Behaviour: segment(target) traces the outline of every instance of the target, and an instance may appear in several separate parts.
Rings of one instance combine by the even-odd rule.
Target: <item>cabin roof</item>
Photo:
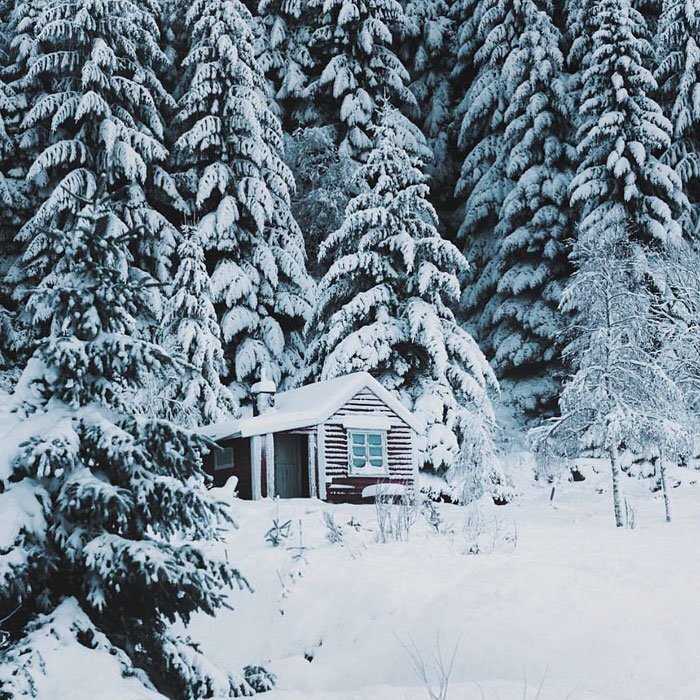
[[[208,437],[214,440],[220,440],[232,437],[245,437],[285,431],[321,424],[329,418],[360,391],[365,388],[370,390],[415,431],[421,433],[424,429],[422,422],[413,414],[394,396],[367,372],[358,372],[279,393],[275,396],[275,406],[264,414],[223,421],[206,427],[202,432]]]

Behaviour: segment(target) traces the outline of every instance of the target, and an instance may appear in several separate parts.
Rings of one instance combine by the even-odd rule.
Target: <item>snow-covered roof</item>
[[[206,427],[202,432],[208,437],[214,440],[220,440],[231,437],[249,437],[255,435],[286,431],[323,423],[359,392],[367,387],[408,425],[417,432],[422,433],[424,429],[422,422],[405,407],[402,403],[367,372],[357,372],[337,378],[319,382],[277,394],[274,408],[260,415],[228,420]]]

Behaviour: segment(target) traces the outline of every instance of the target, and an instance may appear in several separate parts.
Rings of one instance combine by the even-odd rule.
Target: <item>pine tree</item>
[[[183,226],[177,251],[178,265],[172,285],[171,295],[165,304],[160,343],[170,355],[186,363],[178,365],[164,386],[162,394],[166,404],[166,414],[180,425],[200,426],[214,423],[235,412],[237,407],[227,388],[221,384],[220,376],[226,374],[220,331],[212,299],[210,279],[205,265],[203,248],[196,229]]]
[[[308,3],[303,0],[260,0],[258,6],[259,18],[264,28],[264,45],[258,53],[257,60],[271,84],[271,90],[282,110],[282,119],[286,132],[291,133],[303,122],[306,108],[305,92],[310,72],[314,64],[309,48],[311,37],[309,10]]]
[[[571,187],[571,204],[579,210],[579,230],[583,232],[593,229],[600,230],[602,219],[612,211],[630,227],[631,235],[645,245],[671,248],[681,240],[682,234],[679,224],[685,201],[680,180],[672,168],[660,161],[659,155],[669,147],[671,124],[652,97],[657,85],[643,63],[652,56],[643,17],[631,7],[627,0],[598,0],[594,8],[597,26],[591,59],[583,78],[583,88],[579,110],[583,118],[577,137],[580,163]]]
[[[10,370],[15,361],[23,359],[17,357],[17,351],[27,345],[16,322],[16,306],[12,299],[13,286],[6,281],[6,272],[14,266],[21,249],[15,241],[16,233],[30,215],[30,199],[25,179],[29,164],[19,147],[19,125],[26,110],[26,98],[16,80],[21,60],[17,60],[15,46],[18,32],[22,29],[17,27],[19,16],[18,10],[24,5],[7,0],[0,3],[0,271],[0,355],[0,369]]]
[[[290,193],[294,178],[282,159],[283,140],[280,123],[268,104],[265,78],[254,57],[250,14],[240,2],[198,0],[191,5],[186,18],[189,45],[177,122],[174,167],[179,170],[178,181],[193,216],[199,219],[198,230],[209,262],[213,267],[211,281],[229,367],[235,396],[244,398],[263,367],[278,385],[286,383],[297,371],[302,357],[301,331],[309,311],[313,285],[306,271],[303,238],[290,210]]]
[[[340,153],[361,160],[372,145],[371,126],[376,122],[376,112],[382,99],[388,100],[395,108],[413,104],[415,99],[408,87],[409,75],[393,47],[395,36],[404,20],[402,6],[395,0],[309,0],[309,11],[315,19],[311,48],[314,67],[307,91],[313,110],[306,118],[306,124],[317,126],[332,124],[339,128]]]
[[[460,58],[459,70],[465,70],[468,65],[474,76],[457,109],[464,111],[458,133],[458,148],[465,154],[455,192],[462,213],[457,238],[463,242],[464,251],[472,269],[465,286],[462,303],[464,311],[478,339],[482,342],[487,334],[481,326],[481,310],[493,295],[498,282],[495,269],[487,264],[495,257],[498,246],[497,238],[490,234],[498,223],[502,205],[512,184],[506,176],[505,167],[504,117],[510,95],[502,78],[504,62],[525,29],[512,0],[481,0],[473,9],[475,18],[480,18],[477,25],[468,22],[459,30],[458,39],[467,42],[466,49],[459,48]],[[467,50],[475,51],[470,57]]]
[[[659,84],[661,106],[672,123],[672,141],[664,156],[664,161],[675,169],[683,182],[684,190],[690,201],[690,208],[683,222],[687,235],[697,235],[700,231],[700,143],[697,136],[700,131],[700,100],[698,96],[700,80],[700,5],[697,1],[683,2],[679,0],[667,0],[664,4],[656,39],[657,67],[654,75]]]
[[[8,124],[16,112],[16,99],[13,91],[0,78],[0,271],[0,317],[0,370],[7,370],[11,364],[10,360],[18,343],[12,307],[11,288],[5,284],[5,270],[12,265],[16,256],[14,241],[19,215],[25,207],[26,199],[13,164],[17,148]]]
[[[527,0],[501,0],[497,2],[461,3],[462,20],[458,34],[460,46],[455,75],[463,82],[472,81],[457,112],[463,112],[459,141],[466,154],[456,191],[458,198],[464,198],[463,216],[458,234],[473,271],[467,279],[462,304],[471,327],[500,378],[508,384],[508,400],[529,419],[551,409],[561,369],[556,342],[562,323],[557,309],[568,266],[564,241],[572,235],[568,209],[568,187],[575,153],[567,143],[569,123],[573,113],[563,73],[562,38],[552,19],[552,6]]]
[[[411,0],[405,4],[405,21],[401,28],[401,55],[410,75],[410,89],[415,97],[415,105],[411,115],[415,122],[419,125],[431,148],[433,155],[429,170],[431,176],[433,197],[443,198],[448,194],[446,186],[455,175],[450,127],[452,119],[453,97],[450,77],[453,62],[452,51],[454,40],[454,26],[446,0]]]
[[[110,204],[125,225],[141,230],[136,245],[139,266],[147,273],[162,279],[167,275],[174,239],[174,229],[162,211],[183,207],[173,182],[162,166],[167,156],[161,111],[172,101],[159,82],[157,71],[166,60],[158,46],[159,29],[155,18],[156,5],[149,0],[137,5],[128,0],[118,3],[107,0],[72,0],[68,2],[51,1],[35,22],[36,45],[32,45],[27,73],[17,81],[28,96],[35,96],[24,120],[20,145],[37,155],[27,173],[28,181],[37,189],[41,203],[17,235],[25,250],[9,280],[16,285],[16,297],[21,304],[30,288],[35,287],[47,274],[59,252],[50,248],[47,231],[56,226],[73,228],[82,200],[91,198],[97,191],[111,195]]]
[[[231,520],[225,506],[212,498],[204,487],[201,439],[167,421],[139,416],[132,398],[151,374],[159,375],[170,360],[161,348],[138,338],[138,312],[147,304],[140,275],[135,273],[129,248],[138,232],[127,229],[107,200],[84,204],[73,224],[46,232],[51,248],[63,251],[49,274],[28,299],[29,312],[50,322],[50,334],[41,340],[19,383],[15,402],[27,414],[14,445],[10,445],[1,467],[0,507],[18,513],[14,541],[0,559],[0,614],[16,613],[9,618],[10,631],[17,637],[31,631],[64,602],[74,600],[92,624],[87,639],[102,633],[137,666],[143,668],[158,688],[169,697],[191,699],[253,692],[247,681],[215,673],[196,647],[171,631],[170,622],[187,622],[194,612],[212,613],[225,604],[228,589],[243,582],[238,572],[199,544],[218,540],[217,529]],[[4,678],[11,697],[33,670],[26,654],[7,654]]]
[[[458,450],[458,440],[470,445],[485,439],[493,452],[489,428],[494,418],[488,392],[496,386],[494,375],[473,339],[458,325],[453,312],[460,290],[458,278],[466,269],[466,261],[452,244],[442,239],[436,229],[436,214],[427,199],[429,191],[421,163],[412,158],[399,139],[402,118],[395,110],[384,110],[377,128],[375,145],[357,173],[362,190],[348,205],[343,225],[323,243],[320,256],[330,259],[330,268],[319,284],[318,298],[308,329],[313,333],[308,352],[309,374],[323,380],[359,370],[370,371],[388,388],[409,399],[415,412],[427,422],[427,432],[420,450],[420,464],[443,472],[452,469]],[[464,472],[450,471],[449,477],[462,483],[468,478]],[[471,469],[480,469],[484,463],[471,463]]]
[[[296,188],[292,200],[292,211],[303,232],[310,274],[317,280],[327,271],[327,267],[318,258],[319,249],[323,241],[342,224],[345,209],[354,193],[353,185],[357,162],[339,154],[332,127],[308,127],[297,131],[286,141],[286,160],[293,172]]]
[[[541,9],[531,0],[519,0],[514,6],[525,29],[505,60],[500,77],[509,102],[503,116],[503,170],[508,185],[495,229],[487,234],[494,240],[493,257],[485,263],[483,278],[495,281],[493,293],[478,313],[484,339],[482,346],[501,380],[507,379],[509,399],[530,417],[539,416],[554,409],[562,368],[558,343],[564,324],[558,309],[562,288],[569,275],[567,241],[573,234],[568,201],[568,190],[576,157],[574,148],[567,143],[569,123],[574,113],[563,74],[562,38],[550,17],[551,8]]]

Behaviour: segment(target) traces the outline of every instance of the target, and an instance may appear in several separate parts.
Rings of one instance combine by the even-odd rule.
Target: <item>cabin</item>
[[[218,445],[205,459],[205,467],[213,477],[215,486],[223,485],[234,475],[237,480],[236,489],[240,498],[257,500],[265,497],[296,498],[311,497],[333,502],[359,502],[375,494],[378,489],[395,494],[417,486],[416,436],[424,430],[422,423],[404,405],[367,372],[358,372],[341,377],[278,393],[273,382],[264,377],[252,387],[256,409],[253,415],[222,422],[205,428],[203,434]]]

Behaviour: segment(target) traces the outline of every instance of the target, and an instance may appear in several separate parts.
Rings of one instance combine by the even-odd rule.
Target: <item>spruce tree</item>
[[[211,282],[230,372],[223,378],[231,381],[236,397],[246,397],[249,386],[257,380],[263,367],[278,385],[289,381],[299,368],[302,352],[301,332],[309,310],[313,285],[306,271],[303,238],[290,210],[290,193],[294,178],[282,159],[283,138],[280,124],[267,99],[265,78],[255,58],[250,14],[238,0],[198,0],[190,6],[186,19],[189,45],[178,112],[173,163],[178,172],[178,182],[197,225],[211,271]]]
[[[10,123],[17,110],[14,92],[0,79],[0,300],[0,370],[8,370],[18,342],[13,311],[11,287],[5,283],[5,272],[14,262],[16,255],[14,240],[21,213],[25,208],[26,200],[21,183],[18,179],[14,165],[14,161],[17,150],[15,141],[10,129]]]
[[[258,6],[259,18],[264,28],[264,44],[257,57],[258,62],[271,84],[271,90],[282,111],[281,118],[286,131],[291,134],[296,128],[304,123],[307,106],[305,95],[309,74],[314,64],[310,49],[310,20],[308,3],[303,0],[260,0]]]
[[[184,226],[178,237],[177,257],[178,263],[169,297],[165,303],[161,334],[161,344],[170,355],[180,360],[162,390],[167,415],[180,425],[201,426],[220,421],[236,411],[236,405],[227,388],[221,384],[220,376],[226,375],[226,367],[220,339],[220,331],[212,299],[211,282],[205,265],[203,248],[196,229]]]
[[[333,127],[308,127],[297,131],[286,140],[286,160],[294,175],[296,187],[292,200],[292,211],[303,232],[310,273],[316,281],[327,271],[327,267],[318,257],[319,248],[325,239],[342,224],[345,209],[351,198],[355,194],[353,185],[357,162],[348,157],[339,155]]]
[[[453,175],[454,163],[450,126],[452,121],[453,98],[450,77],[453,64],[454,24],[449,12],[449,4],[444,0],[411,0],[405,4],[405,21],[401,27],[401,55],[410,75],[410,89],[416,99],[411,116],[420,127],[433,153],[433,157],[428,167],[431,176],[433,197],[443,199],[449,197],[448,186]]]
[[[19,146],[19,127],[26,109],[27,99],[17,76],[22,74],[21,67],[23,63],[18,57],[18,48],[24,27],[18,25],[24,3],[14,3],[9,0],[0,3],[0,369],[9,370],[13,364],[24,359],[18,352],[28,344],[16,321],[16,305],[12,298],[13,286],[6,278],[8,272],[16,262],[21,249],[16,240],[17,232],[29,217],[31,209],[29,192],[25,179],[30,162]]]
[[[509,400],[530,418],[554,410],[562,371],[559,342],[565,323],[558,310],[562,288],[569,275],[567,242],[574,235],[568,200],[568,190],[576,157],[575,150],[567,141],[573,110],[563,72],[562,39],[551,18],[551,6],[541,10],[532,0],[520,0],[514,5],[520,22],[525,28],[505,60],[500,76],[508,102],[503,117],[503,170],[508,185],[495,228],[488,235],[494,239],[493,257],[485,263],[483,277],[495,280],[493,293],[478,312],[484,340],[482,346],[501,380],[507,380]]]
[[[664,162],[672,166],[681,178],[690,206],[688,213],[683,222],[687,235],[696,236],[700,231],[700,128],[700,31],[700,4],[696,1],[665,0],[656,38],[657,67],[655,77],[659,85],[659,97],[661,105],[672,126],[672,141],[664,156]]]
[[[484,441],[493,455],[490,427],[494,418],[488,392],[496,387],[494,375],[473,338],[460,327],[453,313],[460,294],[459,278],[468,265],[455,246],[441,238],[436,229],[436,213],[427,199],[429,191],[421,163],[411,156],[400,140],[402,118],[396,111],[385,109],[376,130],[375,145],[358,171],[360,193],[349,203],[342,226],[330,236],[321,247],[321,258],[330,258],[330,268],[319,284],[317,302],[308,327],[312,334],[307,356],[310,375],[323,380],[359,370],[371,371],[386,387],[407,398],[428,426],[419,451],[421,465],[445,472],[462,486],[467,479],[466,473],[452,470],[458,451],[458,443],[473,444]],[[484,461],[470,464],[470,470],[480,470]]]
[[[598,0],[594,7],[596,27],[591,58],[583,77],[583,89],[578,107],[582,120],[577,136],[579,160],[577,172],[571,186],[571,203],[579,213],[579,231],[601,230],[603,219],[611,212],[629,227],[630,236],[644,245],[671,249],[683,238],[679,221],[685,202],[680,179],[671,167],[661,162],[660,156],[670,145],[671,124],[653,98],[657,86],[645,63],[653,55],[643,17],[625,0]]]
[[[510,95],[502,78],[504,62],[525,28],[512,0],[481,0],[473,9],[475,16],[481,18],[475,27],[471,24],[462,27],[458,35],[459,41],[467,41],[467,48],[475,52],[471,57],[461,51],[460,63],[470,65],[475,75],[463,96],[456,95],[464,110],[459,128],[458,145],[460,152],[465,154],[455,189],[455,194],[460,205],[460,222],[457,234],[471,267],[471,272],[466,281],[462,305],[470,325],[480,342],[488,335],[481,326],[482,316],[480,311],[494,294],[498,281],[496,270],[487,264],[495,257],[498,247],[498,240],[492,233],[498,223],[503,202],[512,185],[505,173],[504,117]]]
[[[393,46],[404,18],[402,6],[395,0],[309,0],[309,10],[314,20],[311,50],[314,63],[312,77],[307,88],[307,96],[312,102],[313,111],[307,118],[307,123],[314,126],[335,125],[339,131],[340,154],[362,160],[372,145],[371,126],[376,122],[376,112],[382,99],[388,100],[396,108],[415,103],[415,98],[408,88],[409,74],[397,54],[398,47]]]
[[[159,32],[155,14],[158,6],[149,0],[139,4],[106,0],[50,1],[34,23],[36,42],[32,47],[26,75],[18,80],[26,95],[36,95],[24,119],[20,145],[37,155],[27,173],[28,181],[38,191],[39,205],[17,236],[24,248],[22,258],[10,276],[19,303],[48,274],[59,252],[50,247],[47,231],[55,227],[73,228],[83,199],[90,199],[98,191],[111,195],[109,203],[126,226],[138,228],[140,235],[134,243],[137,263],[146,273],[161,279],[167,276],[175,231],[163,212],[183,207],[173,182],[162,166],[166,158],[162,112],[172,101],[158,79],[158,70],[167,60],[158,45]],[[39,335],[43,332],[41,319],[37,317]]]
[[[469,323],[500,379],[507,380],[509,399],[519,414],[532,419],[553,408],[561,369],[557,339],[562,327],[558,306],[562,284],[568,273],[567,253],[564,242],[572,235],[568,209],[568,187],[576,154],[566,141],[573,112],[563,71],[562,37],[552,21],[553,6],[526,0],[500,0],[469,5],[472,14],[463,16],[458,35],[460,50],[454,75],[473,78],[457,114],[463,112],[459,141],[466,154],[456,192],[464,201],[459,235],[472,271],[465,284],[462,304]]]
[[[198,648],[171,630],[171,622],[186,622],[198,610],[211,614],[226,603],[229,588],[244,583],[236,570],[212,555],[205,545],[218,539],[217,529],[231,520],[227,509],[207,493],[201,458],[204,447],[199,437],[165,420],[144,418],[135,406],[134,395],[153,374],[160,375],[170,360],[160,347],[139,338],[137,314],[148,304],[140,275],[133,269],[130,248],[139,232],[126,228],[107,199],[83,203],[72,225],[47,230],[48,245],[60,253],[47,276],[28,298],[28,311],[48,322],[51,331],[39,344],[20,381],[14,401],[26,417],[0,466],[0,507],[18,513],[14,541],[0,559],[0,613],[18,645],[5,654],[5,690],[12,698],[32,680],[31,648],[21,653],[23,633],[32,633],[61,604],[73,600],[91,622],[82,639],[84,644],[105,634],[110,644],[146,672],[158,689],[171,698],[226,697],[253,691],[245,679],[229,677],[204,661]]]

